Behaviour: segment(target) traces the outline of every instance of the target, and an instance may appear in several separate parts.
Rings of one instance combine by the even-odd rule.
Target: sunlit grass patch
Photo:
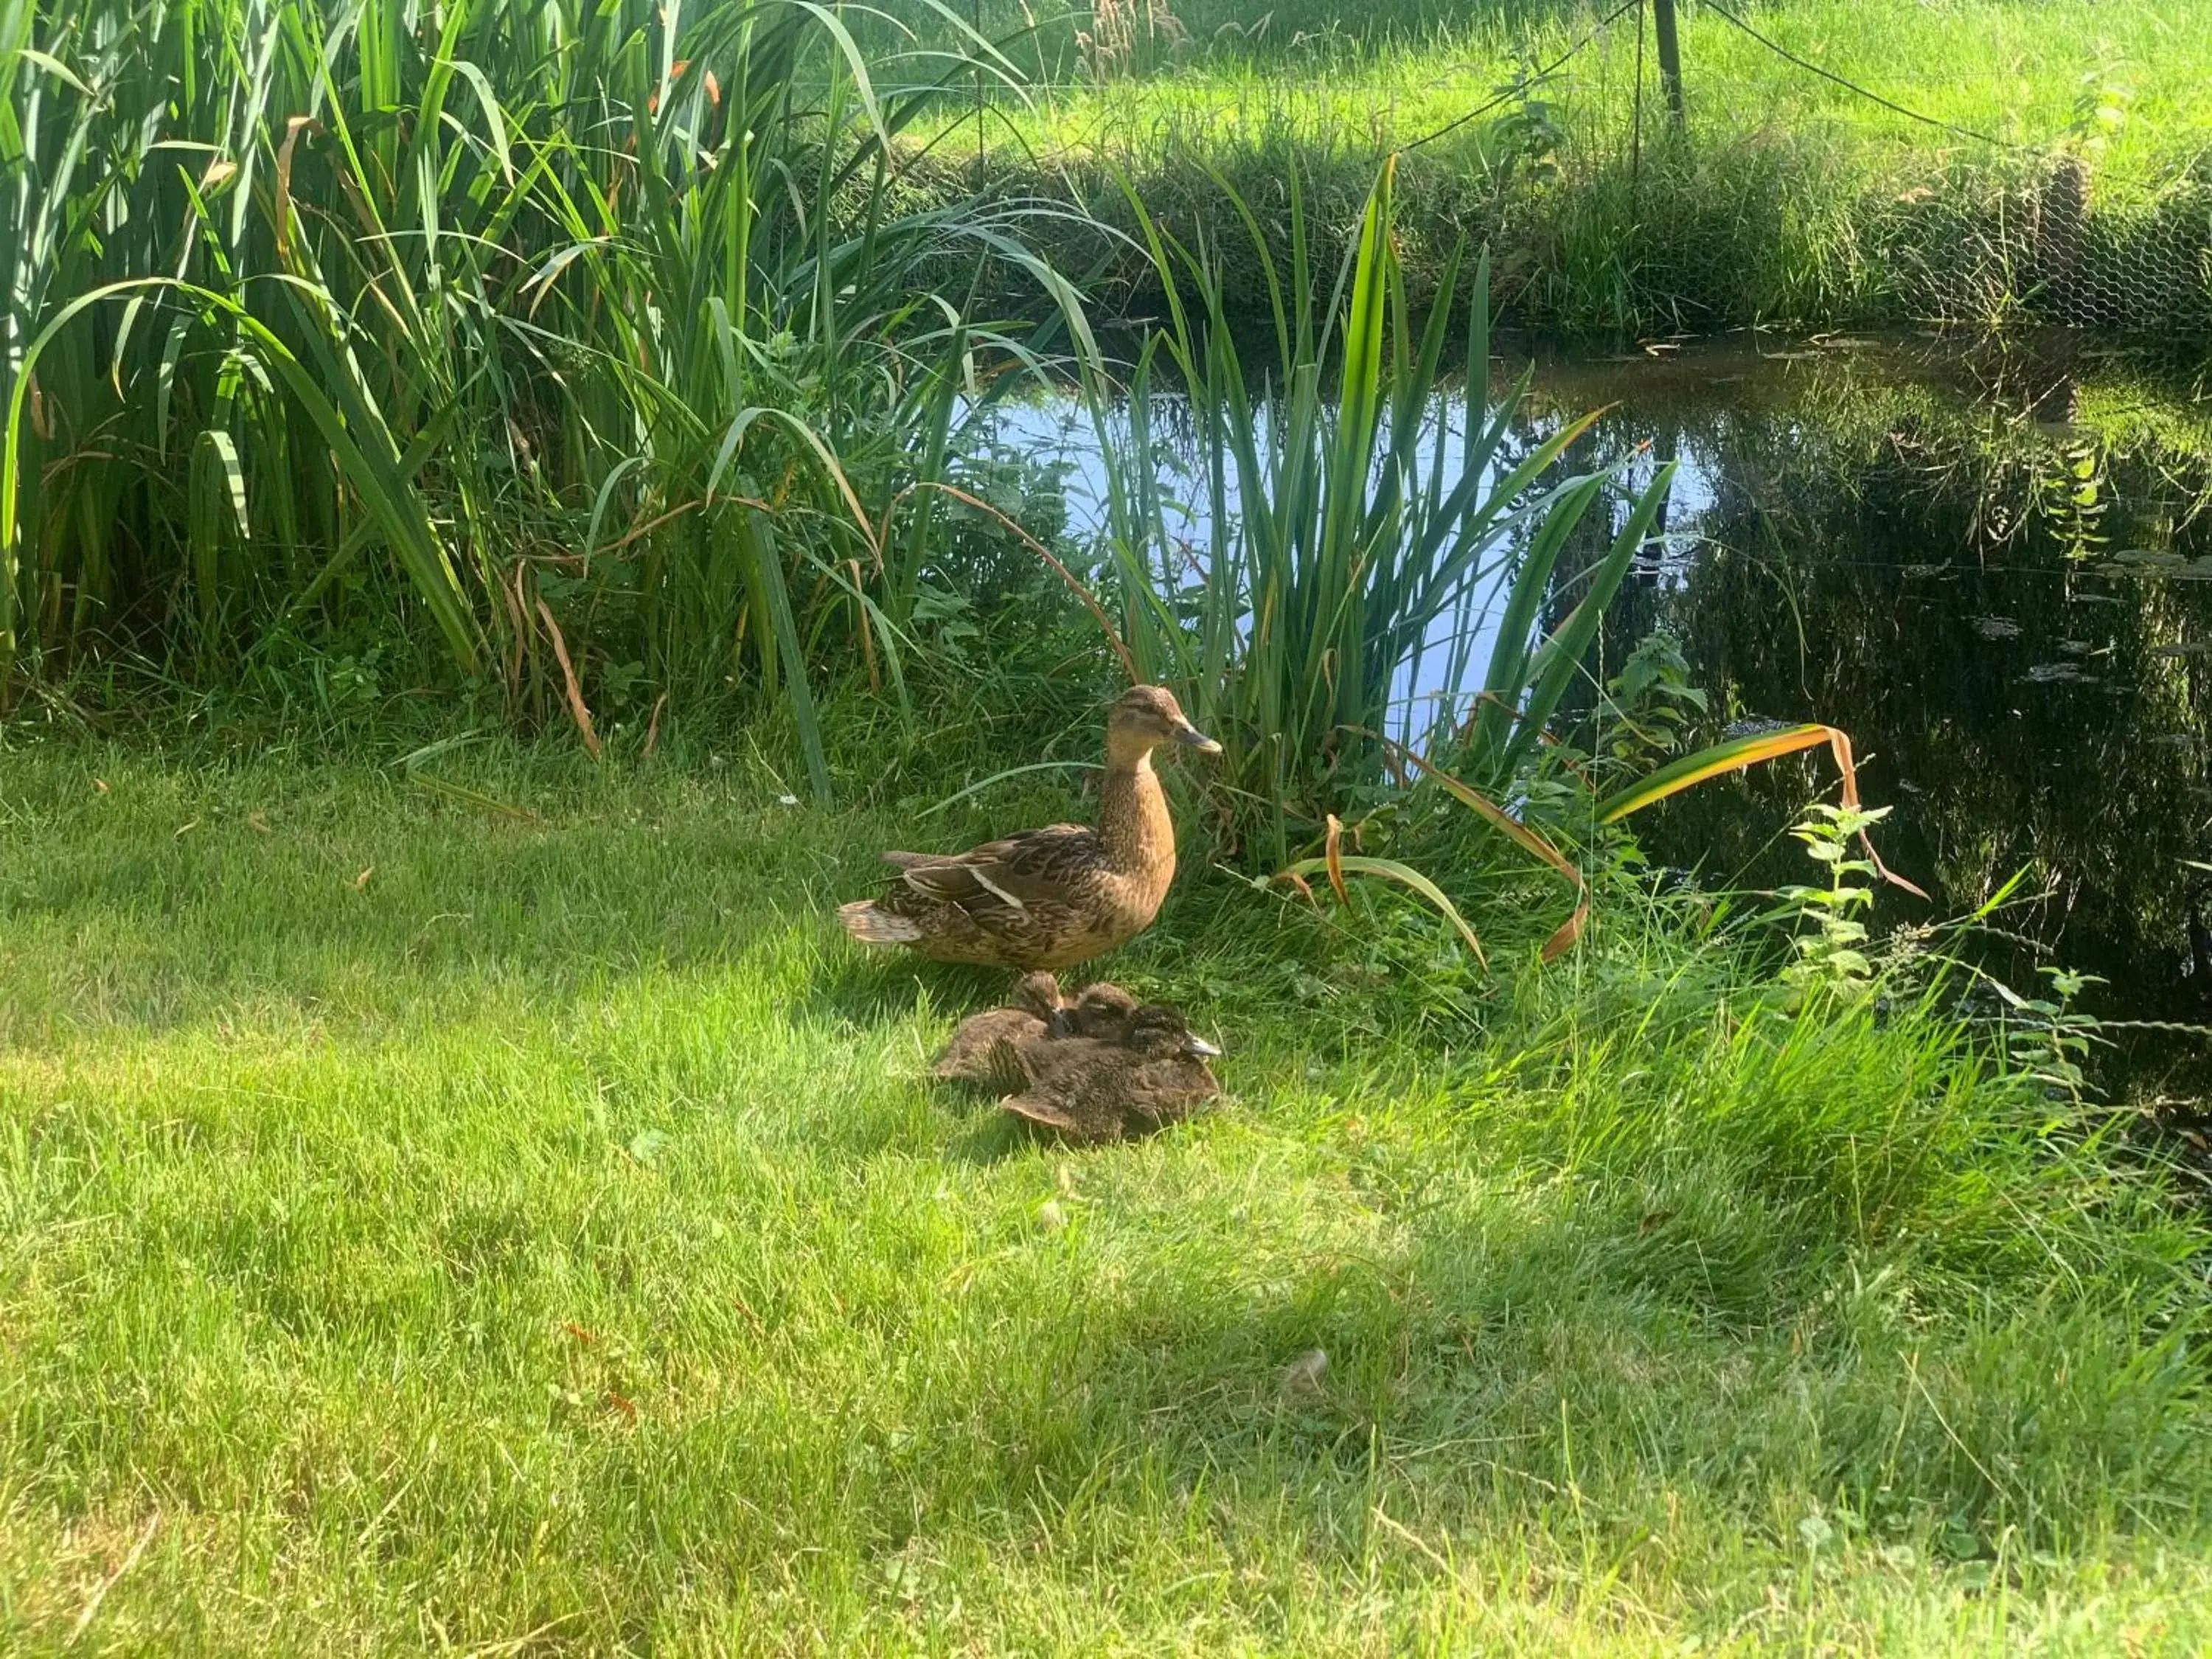
[[[855,961],[822,920],[884,826],[797,814],[749,775],[580,772],[570,757],[484,757],[465,776],[538,816],[520,826],[346,767],[191,769],[83,750],[9,757],[0,1196],[9,1224],[0,1292],[0,1612],[16,1646],[58,1650],[90,1605],[86,1638],[143,1651],[500,1644],[764,1651],[1645,1650],[1687,1640],[1743,1652],[1801,1636],[1905,1650],[2191,1649],[2204,1469],[2186,1264],[2203,1237],[2154,1183],[2035,1134],[2038,1103],[1919,1014],[1775,1024],[1730,991],[1746,970],[1604,902],[1573,957],[1508,961],[1474,1027],[1395,1012],[1352,933],[1200,872],[1171,921],[1115,969],[1185,1002],[1227,1042],[1223,1109],[1157,1140],[1089,1156],[1040,1148],[922,1080],[932,1047],[987,987]],[[1350,989],[1297,988],[1309,963]],[[1321,1350],[1318,1388],[1290,1374]]]

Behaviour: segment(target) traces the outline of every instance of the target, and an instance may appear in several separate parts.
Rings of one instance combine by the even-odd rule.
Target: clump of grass
[[[1451,309],[1440,302],[1416,330],[1392,243],[1394,167],[1386,164],[1370,191],[1360,235],[1324,301],[1305,252],[1304,210],[1296,173],[1290,181],[1291,260],[1276,265],[1249,205],[1235,202],[1271,295],[1273,356],[1254,388],[1208,235],[1185,245],[1145,216],[1144,230],[1170,299],[1170,326],[1147,339],[1125,400],[1109,408],[1093,388],[1107,485],[1108,539],[1135,670],[1188,691],[1195,717],[1225,744],[1229,791],[1260,804],[1279,867],[1298,823],[1317,830],[1328,806],[1381,775],[1377,737],[1400,699],[1395,686],[1426,650],[1448,657],[1446,719],[1480,693],[1504,722],[1484,717],[1486,782],[1510,780],[1538,740],[1583,655],[1596,620],[1650,526],[1668,482],[1661,477],[1637,501],[1569,623],[1533,657],[1526,647],[1559,550],[1599,496],[1605,477],[1550,476],[1588,422],[1571,422],[1520,456],[1504,450],[1518,397],[1486,409],[1487,321],[1478,300],[1464,368],[1463,446],[1452,456],[1437,407]],[[1162,481],[1176,449],[1203,493],[1203,547],[1194,547],[1171,521]],[[1151,407],[1155,358],[1170,361],[1188,416],[1188,432],[1156,441]],[[1494,612],[1499,644],[1487,679],[1474,683],[1471,655]]]
[[[1470,1006],[1435,920],[1376,892],[1359,929],[1198,873],[1115,974],[1179,999],[1228,1044],[1226,1110],[1152,1144],[1081,1158],[1024,1146],[923,1084],[924,1059],[971,991],[846,957],[820,918],[910,808],[821,815],[750,758],[696,771],[483,745],[437,757],[441,776],[532,814],[501,815],[349,765],[195,764],[56,744],[9,755],[0,826],[7,972],[0,982],[0,1195],[12,1241],[0,1279],[0,1628],[21,1651],[555,1644],[578,1649],[1219,1652],[1224,1647],[1761,1650],[1788,1641],[1924,1651],[2197,1648],[2206,1638],[2206,1468],[2194,1340],[2202,1224],[2076,1140],[2044,1135],[2049,1103],[1926,1006],[1791,1020],[1761,1012],[1757,969],[1685,915],[1608,895],[1570,970],[1516,971]],[[1316,1348],[1328,1357],[1318,1389],[1284,1380]]]

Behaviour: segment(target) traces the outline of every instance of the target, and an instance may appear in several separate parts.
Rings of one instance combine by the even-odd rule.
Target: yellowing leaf
[[[1488,968],[1486,956],[1476,934],[1449,897],[1427,876],[1397,860],[1364,855],[1340,855],[1336,865],[1340,872],[1369,875],[1392,880],[1411,889],[1431,904],[1456,930],[1482,967]],[[1304,885],[1302,878],[1330,867],[1327,858],[1314,858],[1300,861],[1277,873],[1273,879],[1288,880]]]

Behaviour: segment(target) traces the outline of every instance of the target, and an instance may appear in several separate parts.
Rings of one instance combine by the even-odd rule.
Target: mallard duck
[[[1170,741],[1215,754],[1221,745],[1194,728],[1169,690],[1138,685],[1118,699],[1111,708],[1097,828],[1060,823],[994,841],[953,856],[888,851],[882,857],[899,872],[879,897],[844,904],[838,914],[848,933],[866,945],[901,945],[931,960],[1032,971],[1067,967],[1112,950],[1151,925],[1176,868],[1174,826],[1151,754]]]
[[[1024,975],[1017,984],[1006,1005],[983,1011],[962,1021],[933,1065],[931,1073],[935,1079],[984,1084],[1003,1094],[1020,1091],[1034,1075],[1022,1058],[1028,1044],[1068,1035],[1073,1028],[1073,1010],[1064,1001],[1058,982],[1050,973],[1040,971]]]
[[[1155,1005],[1127,1009],[1103,1002],[1092,1006],[1090,1034],[1030,1042],[1022,1051],[1023,1066],[1031,1075],[1027,1087],[1001,1102],[1006,1109],[1054,1132],[1074,1144],[1092,1144],[1153,1131],[1186,1117],[1194,1106],[1220,1092],[1206,1060],[1221,1051],[1191,1032],[1182,1014],[1170,1007]]]

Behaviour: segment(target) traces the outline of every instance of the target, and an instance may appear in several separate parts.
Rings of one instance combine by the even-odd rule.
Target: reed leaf
[[[803,734],[816,726],[810,681],[875,658],[908,614],[922,560],[883,558],[883,509],[962,447],[968,406],[907,395],[991,342],[1022,372],[1043,366],[1025,334],[1096,352],[1077,289],[1025,245],[1029,210],[976,200],[908,206],[892,147],[951,82],[1015,81],[1006,57],[938,0],[909,0],[932,26],[927,50],[867,52],[848,9],[802,0],[664,8],[644,0],[323,8],[303,0],[227,0],[181,11],[102,0],[58,0],[12,11],[0,70],[0,283],[10,428],[0,467],[0,674],[105,646],[117,618],[179,614],[198,620],[149,641],[181,682],[236,676],[236,640],[276,629],[301,645],[378,635],[421,677],[500,681],[518,718],[553,717],[618,665],[642,664],[647,694],[719,697],[733,680],[775,690]],[[772,502],[768,572],[746,537],[704,522],[707,498]],[[861,592],[797,628],[793,583],[857,566]],[[1044,326],[943,299],[947,278],[973,293],[1025,288],[1043,300]],[[554,613],[572,660],[561,671],[536,605]],[[29,600],[70,592],[72,617]]]
[[[1325,872],[1348,902],[1340,881],[1346,873],[1370,876],[1391,880],[1417,893],[1449,922],[1480,963],[1487,969],[1487,957],[1475,932],[1452,901],[1431,879],[1415,868],[1395,860],[1368,855],[1340,854],[1334,858],[1316,857],[1297,861],[1277,872],[1273,879],[1295,881],[1303,886],[1307,877]]]

